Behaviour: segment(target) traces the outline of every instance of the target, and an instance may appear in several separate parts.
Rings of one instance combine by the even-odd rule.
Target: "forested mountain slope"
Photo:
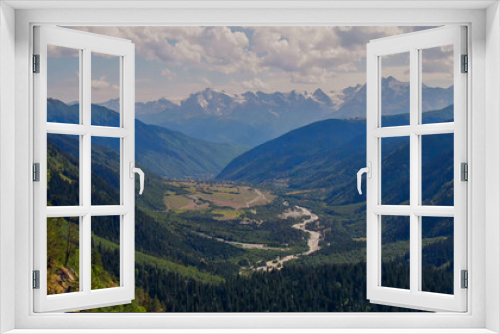
[[[182,178],[189,177],[203,179],[209,178],[220,171],[231,159],[245,151],[245,147],[229,144],[213,143],[189,137],[177,131],[172,131],[162,127],[146,124],[136,119],[135,125],[136,135],[136,159],[150,170],[162,176],[173,178]],[[48,122],[79,123],[79,105],[68,105],[58,100],[48,99],[47,104]],[[92,105],[92,124],[103,126],[120,126],[119,114],[107,108],[97,105]],[[96,140],[111,146],[117,144],[112,141],[104,139]]]
[[[217,179],[244,182],[270,184],[283,183],[294,189],[324,189],[324,195],[329,203],[337,205],[363,201],[364,197],[357,195],[356,184],[356,172],[366,164],[366,120],[344,120],[332,119],[317,122],[289,132],[282,136],[258,146],[237,157],[227,165],[217,177]],[[398,198],[388,198],[389,202],[404,202],[404,191],[399,189],[404,184],[409,172],[406,156],[409,152],[409,141],[399,138],[382,143],[387,153],[384,157],[386,166],[383,170],[384,194]],[[427,136],[424,140],[425,148],[423,158],[432,173],[424,175],[424,181],[430,185],[425,191],[424,197],[429,200],[436,189],[432,187],[436,180],[451,177],[453,171],[448,164],[441,164],[442,159],[448,160],[453,158],[453,135]],[[424,122],[431,123],[447,121],[453,117],[453,105],[440,110],[424,113]],[[386,126],[408,124],[408,115],[383,116],[383,121]]]
[[[244,209],[243,216],[252,218],[254,223],[238,219],[216,220],[204,211],[167,210],[164,201],[165,194],[185,192],[173,182],[168,182],[139,161],[138,165],[147,173],[144,195],[136,197],[136,299],[131,305],[108,308],[99,311],[206,312],[281,312],[386,311],[395,309],[371,304],[366,300],[365,285],[364,242],[354,240],[365,227],[362,204],[355,192],[355,179],[349,170],[358,168],[356,164],[364,159],[363,134],[355,131],[363,131],[363,121],[327,121],[311,125],[314,132],[307,127],[296,130],[304,135],[286,142],[293,144],[258,161],[265,165],[280,151],[291,155],[298,146],[301,150],[296,159],[290,156],[279,172],[285,174],[294,189],[307,189],[306,184],[322,186],[322,180],[337,177],[338,182],[324,192],[325,201],[336,204],[314,209],[320,217],[321,227],[324,234],[320,251],[291,263],[278,271],[241,273],[242,268],[263,258],[281,255],[273,249],[268,256],[263,249],[245,249],[215,238],[246,238],[252,240],[275,237],[266,242],[275,247],[300,247],[305,243],[303,232],[289,228],[296,221],[278,219],[278,215],[285,207],[283,200],[293,200],[292,195],[275,200],[267,206]],[[61,135],[48,135],[49,205],[65,205],[79,200],[78,138]],[[52,291],[73,291],[78,288],[77,252],[67,252],[78,249],[78,221],[60,219],[49,224],[48,245],[48,266]],[[117,146],[104,139],[93,143],[92,160],[92,203],[113,204],[118,195],[119,160]],[[111,217],[102,224],[95,224],[92,230],[93,270],[92,287],[114,287],[119,281],[117,267],[118,241]],[[435,285],[445,285],[452,269],[448,245],[454,242],[450,235],[450,223],[439,221],[430,228],[423,228],[424,237],[431,239],[424,246],[424,258],[436,262],[426,277],[438,277],[430,282]],[[405,265],[407,258],[400,256],[385,264],[383,269],[389,282],[402,285],[408,279]],[[393,224],[385,230],[388,242],[396,247],[409,237],[403,225]],[[407,147],[396,141],[390,148],[388,156],[393,156],[395,162],[406,154]],[[356,217],[341,214],[341,209],[350,207],[338,203],[356,203]],[[326,159],[342,157],[334,169],[329,169],[331,160],[323,160],[323,166],[312,164],[319,157]],[[268,169],[269,176],[257,173],[259,183],[273,182],[273,169]],[[429,185],[440,187],[437,176],[450,174],[438,168]],[[329,154],[328,145],[318,146],[314,143],[327,143],[334,140],[337,154]],[[404,188],[398,187],[394,200],[402,200]],[[289,175],[285,166],[294,164],[299,168]],[[428,156],[431,162],[441,153],[434,150]],[[445,111],[438,111],[436,117],[450,117]],[[395,117],[388,121],[399,122],[404,116]],[[345,256],[348,261],[340,262],[337,255]],[[258,168],[251,159],[245,163]],[[445,195],[449,193],[444,188],[438,188]],[[447,146],[446,142],[438,141],[442,145]],[[254,170],[247,169],[250,176]]]

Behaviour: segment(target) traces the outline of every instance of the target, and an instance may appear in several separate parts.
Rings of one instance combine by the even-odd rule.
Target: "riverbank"
[[[296,218],[301,217],[309,217],[308,219],[304,219],[302,222],[292,225],[292,228],[303,231],[309,234],[309,237],[307,242],[308,246],[308,250],[307,251],[282,257],[277,257],[276,259],[268,261],[265,266],[256,268],[257,271],[279,270],[283,267],[284,263],[292,260],[297,259],[301,256],[306,256],[311,254],[321,249],[319,245],[321,237],[321,233],[317,231],[307,230],[307,224],[317,221],[319,217],[306,208],[298,206],[295,206],[294,208],[280,215],[284,218],[292,217]]]

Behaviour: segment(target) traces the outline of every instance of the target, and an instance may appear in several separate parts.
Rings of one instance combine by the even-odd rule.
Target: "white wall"
[[[1,274],[0,279],[0,333],[14,328],[15,275],[14,258],[14,243],[15,213],[14,197],[15,187],[15,152],[14,148],[15,132],[14,78],[15,64],[15,11],[9,6],[4,3],[0,3],[0,75],[1,79],[0,84],[0,270]]]
[[[498,149],[500,142],[500,135],[499,131],[500,119],[500,23],[499,3],[495,3],[487,9],[486,24],[486,66],[488,75],[486,77],[486,117],[487,121],[486,126],[486,168],[485,172],[488,180],[486,184],[486,203],[487,216],[489,220],[486,224],[486,248],[488,252],[500,254],[500,246],[498,242],[500,234],[500,168],[500,153]],[[486,281],[486,328],[500,333],[500,323],[499,319],[500,311],[500,265],[491,266],[487,265],[485,277]]]
[[[490,272],[493,276],[487,279],[489,286],[485,294],[484,256],[485,234],[489,236],[488,248],[498,252],[499,229],[499,218],[500,178],[497,174],[500,159],[498,126],[500,98],[498,68],[499,50],[488,56],[491,67],[487,72],[492,85],[488,91],[488,99],[494,98],[494,103],[488,102],[488,115],[495,121],[486,121],[485,76],[484,29],[493,34],[489,39],[489,47],[498,48],[498,8],[489,9],[488,27],[482,10],[459,11],[455,10],[438,11],[414,10],[367,10],[363,11],[333,10],[248,10],[244,11],[218,10],[118,10],[114,11],[108,10],[18,10],[16,17],[16,60],[16,146],[18,150],[15,155],[16,163],[16,256],[18,260],[16,267],[16,325],[21,328],[67,328],[71,326],[101,328],[135,328],[141,320],[151,328],[181,328],[187,324],[197,328],[266,328],[270,322],[270,317],[237,315],[222,317],[170,315],[167,320],[162,317],[147,317],[116,314],[112,322],[93,314],[63,317],[56,314],[42,317],[28,317],[28,310],[32,309],[29,286],[32,266],[28,259],[31,241],[30,227],[32,222],[30,214],[30,165],[31,159],[30,144],[30,84],[29,75],[30,35],[29,22],[50,24],[62,22],[86,24],[101,23],[133,25],[148,22],[152,24],[208,25],[213,24],[233,24],[248,25],[272,22],[279,24],[351,24],[356,21],[375,25],[385,22],[396,24],[418,21],[432,25],[438,22],[443,23],[472,22],[472,80],[474,95],[472,105],[474,114],[470,121],[469,129],[474,140],[472,150],[474,157],[469,176],[474,179],[474,189],[470,194],[473,201],[470,220],[474,225],[474,231],[471,235],[473,251],[469,253],[471,268],[471,282],[479,282],[473,292],[468,289],[473,311],[471,315],[458,316],[445,314],[429,317],[415,326],[419,328],[439,327],[444,325],[456,328],[469,326],[483,328],[484,322],[485,305],[493,304],[493,309],[488,309],[489,325],[492,329],[499,325],[499,274],[498,262]],[[402,328],[410,321],[415,324],[414,316],[375,315],[313,315],[310,320],[319,328],[341,327],[375,328]],[[293,325],[296,329],[307,327],[306,317],[295,315],[276,315],[271,322],[275,329]],[[488,158],[491,167],[485,168],[485,126],[495,138],[491,147],[496,149]],[[497,216],[487,216],[491,233],[485,233],[485,184],[493,195],[487,202]],[[7,259],[11,252],[8,242],[0,239],[1,253],[0,261]],[[4,162],[2,149],[14,142],[10,137],[5,140],[1,137],[4,146],[0,146],[0,163]],[[14,263],[2,261],[0,270],[12,269]],[[14,84],[2,76],[2,81],[8,90],[12,91]],[[12,195],[12,191],[1,183],[0,197],[5,193]],[[492,172],[494,177],[486,182],[485,171]],[[0,312],[9,312],[6,308],[15,306],[6,304]],[[0,183],[5,178],[0,164]],[[11,203],[0,198],[4,207]],[[1,118],[0,132],[6,126]],[[3,287],[12,288],[7,280]],[[5,223],[0,214],[0,223]],[[1,114],[7,110],[2,107]],[[2,303],[6,300],[2,294]],[[5,230],[0,230],[0,236]]]

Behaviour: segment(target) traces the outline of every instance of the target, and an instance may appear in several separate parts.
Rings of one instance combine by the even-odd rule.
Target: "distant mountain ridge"
[[[135,109],[136,115],[151,113],[158,113],[163,111],[167,109],[172,109],[176,108],[176,104],[164,98],[162,98],[157,100],[145,102],[136,102]],[[119,99],[114,99],[98,104],[119,113],[120,108],[120,104]]]
[[[406,82],[401,82],[391,76],[382,79],[381,92],[382,101],[381,102],[383,115],[391,115],[404,114],[409,112],[410,98],[410,85]],[[342,102],[336,112],[336,118],[347,119],[357,118],[362,119],[366,119],[366,84],[360,85],[353,87],[349,87],[343,90]],[[453,86],[447,88],[433,87],[429,87],[424,84],[422,87],[422,111],[425,112],[441,109],[453,104]]]
[[[231,159],[244,152],[247,148],[232,144],[213,143],[190,137],[179,132],[148,124],[136,120],[135,126],[136,134],[136,157],[137,161],[152,171],[162,176],[172,178],[190,178],[203,179],[210,178],[218,173]],[[47,106],[48,122],[78,123],[79,106],[75,104],[70,106],[58,100],[48,99]],[[92,105],[92,124],[103,126],[119,126],[119,114],[107,108],[97,105]],[[119,149],[116,145],[116,140],[104,138],[96,138],[96,143],[107,146],[115,150]]]
[[[259,92],[248,92],[236,95],[232,95],[216,91],[209,88],[192,94],[177,104],[165,99],[136,104],[136,115],[141,121],[179,131],[190,136],[212,142],[229,143],[251,146],[255,146],[280,136],[289,131],[320,120],[329,119],[366,119],[366,84],[346,88],[336,95],[330,95],[318,88],[313,92],[302,92],[292,91],[287,93],[279,92],[269,93]],[[409,104],[409,83],[400,82],[393,77],[382,78],[382,102],[384,115],[402,114],[408,112]],[[453,87],[447,88],[428,87],[424,85],[422,90],[423,98],[423,111],[435,110],[443,108],[453,103]],[[118,101],[112,100],[102,104],[110,109],[118,110]]]

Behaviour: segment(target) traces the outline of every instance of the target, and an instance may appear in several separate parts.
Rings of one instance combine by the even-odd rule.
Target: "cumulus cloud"
[[[320,82],[328,79],[337,73],[345,73],[364,69],[364,61],[366,54],[366,45],[370,40],[410,32],[419,29],[414,27],[321,27],[313,26],[257,27],[246,27],[247,30],[252,31],[251,38],[238,29],[218,27],[84,27],[78,29],[132,40],[136,45],[137,52],[145,59],[183,67],[194,66],[199,69],[227,74],[243,72],[257,74],[273,71],[281,71],[289,73],[289,79],[294,82],[311,81],[315,78]]]
[[[366,45],[370,40],[409,32],[416,29],[409,27],[255,27],[253,37],[254,49],[257,54],[261,54],[261,66],[268,69],[279,70],[290,73],[290,80],[297,82],[312,82],[316,79],[319,84],[340,73],[346,73],[365,70]]]
[[[171,81],[178,81],[177,87],[170,87],[171,92],[182,87],[192,86],[192,92],[203,84],[216,89],[226,88],[232,91],[237,89],[258,90],[283,90],[289,87],[300,90],[321,87],[326,91],[345,88],[347,84],[364,83],[366,62],[366,45],[370,40],[430,28],[428,27],[326,27],[311,26],[263,27],[196,27],[81,27],[77,29],[131,40],[135,44],[138,57],[155,66],[159,74]],[[449,72],[453,62],[442,55],[431,55],[423,61],[425,73],[432,72],[433,79],[439,73]],[[403,70],[401,64],[393,64],[394,71],[399,73]]]
[[[176,74],[171,71],[171,70],[167,68],[163,68],[161,71],[161,75],[165,77],[169,80],[172,80],[176,78]]]
[[[445,46],[422,50],[422,70],[427,73],[441,71],[451,68],[453,64],[453,45]]]
[[[338,62],[339,50],[334,46],[338,45],[338,37],[332,28],[326,27],[319,28],[317,27],[255,27],[253,38],[254,50],[259,54],[265,54],[260,58],[262,67],[268,69],[279,70],[290,73],[291,77],[301,77],[310,76],[314,72],[318,73],[318,67],[331,71],[333,66]]]
[[[256,74],[272,71],[283,71],[290,74],[289,78],[296,81],[300,78],[311,77],[319,73],[318,68],[334,73],[351,71],[358,65],[354,63],[361,61],[365,55],[366,43],[371,39],[405,32],[405,28],[389,27],[350,27],[346,28],[332,27],[249,27],[245,29],[252,31],[251,40],[244,32],[226,27],[83,27],[82,30],[114,36],[132,40],[136,45],[137,52],[145,59],[184,67],[193,66],[197,68],[227,74],[242,72]]]
[[[66,57],[79,57],[79,50],[70,48],[51,45],[47,45],[47,56],[50,57],[55,57],[59,58]]]
[[[106,76],[102,76],[97,79],[91,80],[92,98],[92,103],[96,103],[105,101],[119,97],[119,85],[107,81]]]
[[[257,71],[256,63],[257,59],[254,53],[248,52],[249,40],[243,32],[233,31],[228,27],[84,27],[78,29],[132,40],[135,44],[137,52],[146,59],[161,62],[175,64],[179,66],[196,66],[201,69],[209,68],[214,71],[228,74],[240,71]]]
[[[115,84],[113,84],[107,81],[105,76],[101,76],[99,79],[91,81],[91,85],[92,89],[98,90],[105,89],[111,89],[118,90],[119,88],[119,86]]]
[[[445,46],[422,50],[422,81],[428,85],[433,86],[437,85],[445,87],[450,87],[453,83],[453,77],[454,53],[453,46]]]
[[[265,82],[258,78],[256,78],[251,80],[245,81],[242,82],[241,85],[244,89],[252,91],[259,91],[261,90],[266,91],[270,89],[269,85]]]

